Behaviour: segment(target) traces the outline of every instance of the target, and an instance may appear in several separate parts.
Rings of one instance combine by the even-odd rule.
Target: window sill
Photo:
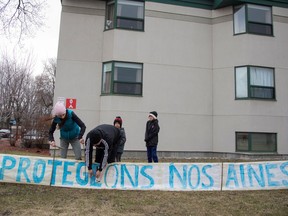
[[[121,96],[136,97],[143,97],[143,95],[139,95],[127,94],[120,94],[106,93],[101,93],[100,97],[101,95],[101,97],[104,96]]]
[[[275,99],[271,99],[257,98],[235,98],[235,100],[243,100],[258,101],[266,101],[277,102],[277,100]]]
[[[260,36],[275,37],[274,35],[261,34],[246,32],[242,32],[244,33],[236,33],[232,34],[235,36],[244,35],[251,35]]]

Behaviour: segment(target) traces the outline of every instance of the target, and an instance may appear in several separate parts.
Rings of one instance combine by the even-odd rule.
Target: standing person
[[[53,109],[53,113],[54,117],[49,131],[49,141],[50,145],[54,147],[56,146],[53,134],[57,126],[59,130],[60,128],[60,140],[61,154],[61,158],[67,158],[67,153],[69,145],[70,143],[72,147],[75,155],[75,159],[77,160],[81,160],[81,147],[80,143],[84,144],[84,139],[82,138],[85,132],[86,128],[85,124],[80,120],[80,119],[72,110],[66,109],[65,105],[61,102],[57,102],[54,107]]]
[[[158,115],[156,111],[151,111],[148,116],[148,120],[146,124],[145,139],[147,149],[147,153],[148,163],[152,163],[152,159],[155,163],[158,163],[157,149],[158,141],[158,134],[160,130],[157,117]]]
[[[116,160],[116,162],[121,162],[121,157],[123,153],[124,149],[124,147],[126,140],[126,134],[124,128],[122,126],[122,122],[123,122],[121,117],[119,116],[117,116],[114,121],[114,123],[113,123],[115,127],[120,129],[120,137],[117,149]]]
[[[89,175],[91,176],[93,175],[92,164],[93,150],[93,146],[96,147],[95,162],[100,164],[99,165],[96,172],[96,179],[99,179],[102,171],[108,163],[112,163],[115,162],[115,159],[117,151],[117,145],[119,141],[120,137],[120,130],[114,126],[106,124],[103,124],[98,126],[93,129],[87,134],[85,143],[86,145],[86,164],[88,168]]]

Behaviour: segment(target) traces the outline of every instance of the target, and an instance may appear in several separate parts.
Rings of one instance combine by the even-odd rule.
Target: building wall
[[[105,10],[105,1],[85,1],[63,0],[60,31],[55,96],[56,101],[58,97],[77,98],[77,105],[76,114],[84,121],[87,127],[87,133],[98,124],[107,123],[112,123],[116,115],[120,115],[123,119],[127,137],[125,150],[145,151],[144,135],[147,118],[149,111],[158,110],[160,129],[158,151],[198,151],[235,152],[235,131],[270,132],[278,132],[278,153],[288,153],[287,141],[288,115],[287,88],[288,72],[287,59],[288,18],[286,9],[278,8],[273,9],[274,29],[275,37],[268,37],[248,35],[233,36],[233,13],[232,6],[214,11],[201,9],[148,2],[145,3],[145,31],[141,32],[113,29],[104,32]],[[263,66],[275,67],[276,89],[277,101],[251,101],[235,100],[234,67],[247,64]],[[101,96],[102,63],[111,60],[143,63],[143,97],[123,96]]]
[[[288,152],[288,146],[286,145],[288,138],[287,134],[288,124],[288,107],[287,96],[288,88],[287,84],[288,78],[288,24],[287,20],[288,16],[288,9],[273,7],[273,17],[274,37],[254,35],[250,34],[233,35],[233,7],[227,7],[213,12],[213,20],[218,20],[219,22],[213,24],[213,150],[223,152],[235,152],[235,133],[236,131],[277,133],[278,143],[278,153],[283,154]],[[275,73],[276,101],[250,100],[235,100],[235,87],[234,66],[251,65],[275,68]],[[220,20],[222,15],[222,23]]]
[[[77,108],[75,111],[78,116],[86,123],[88,130],[95,126],[100,120],[100,106],[101,82],[102,60],[103,38],[103,27],[105,11],[105,6],[104,2],[97,1],[93,2],[87,1],[83,1],[79,6],[77,1],[62,0],[62,7],[58,52],[55,97],[56,101],[58,97],[73,98],[77,98]]]
[[[121,30],[104,31],[103,54],[103,61],[116,60],[143,63],[143,97],[111,96],[101,96],[101,122],[111,122],[115,115],[120,114],[123,118],[127,136],[126,149],[135,150],[145,150],[144,135],[148,112],[156,109],[159,114],[159,121],[161,130],[159,150],[166,151],[206,151],[211,149],[212,134],[211,129],[211,117],[212,109],[211,86],[212,64],[211,48],[212,44],[211,37],[211,25],[206,23],[207,17],[212,15],[205,10],[177,7],[177,19],[172,5],[161,9],[161,4],[150,3],[146,2],[145,19],[145,32],[137,32]],[[203,18],[197,17],[197,22],[191,22],[196,17],[186,14],[198,14],[201,10],[204,14]],[[184,14],[181,9],[188,10]]]

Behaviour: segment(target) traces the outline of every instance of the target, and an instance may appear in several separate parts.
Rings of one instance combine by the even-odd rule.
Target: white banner
[[[222,190],[245,190],[282,189],[288,189],[288,161],[271,161],[269,162],[264,162],[242,163],[223,163],[223,185]]]
[[[84,162],[79,161],[55,158],[39,157],[11,155],[0,154],[0,182],[22,183],[68,187],[104,189],[139,190],[161,190],[178,191],[223,190],[248,190],[271,189],[277,189],[288,188],[288,161],[245,163],[145,163],[117,163],[109,164],[102,172],[102,177],[100,182],[96,181],[95,176],[88,178],[88,172]],[[98,165],[93,163],[93,170],[95,171]]]

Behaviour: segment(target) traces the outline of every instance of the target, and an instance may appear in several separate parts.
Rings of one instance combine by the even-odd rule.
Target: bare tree
[[[43,73],[35,77],[35,87],[36,87],[35,91],[35,95],[37,104],[36,105],[38,108],[38,114],[41,115],[49,115],[51,112],[53,104],[54,91],[55,87],[56,66],[56,58],[52,58],[47,60],[44,64],[44,68]]]
[[[12,86],[14,81],[14,77],[17,76],[17,72],[15,70],[15,62],[8,57],[6,53],[1,56],[0,67],[0,82],[1,86],[0,91],[0,105],[1,127],[8,127],[10,119],[11,119],[12,115],[13,97],[11,93],[12,91]]]
[[[32,70],[33,68],[31,59],[28,54],[27,59],[11,58],[6,54],[2,54],[0,61],[0,82],[1,86],[0,91],[0,116],[2,127],[8,128],[11,120],[16,120],[16,129],[15,140],[17,140],[21,133],[31,132],[41,137],[43,143],[50,125],[50,122],[46,121],[50,116],[53,106],[53,99],[55,83],[56,65],[56,59],[49,59],[45,64],[43,73],[35,78],[32,75]],[[15,145],[15,142],[11,142],[10,145]],[[21,126],[22,130],[18,130],[19,126]]]
[[[6,127],[8,126],[11,120],[16,120],[16,140],[20,134],[18,127],[22,124],[24,119],[32,115],[34,107],[32,103],[33,101],[33,92],[34,84],[33,79],[31,75],[32,65],[29,56],[25,59],[22,60],[9,58],[8,56],[3,55],[0,61],[0,67],[1,87],[1,91],[0,95],[1,97],[0,102],[1,110],[0,114],[2,118],[0,119],[5,119]],[[16,144],[13,141],[11,144],[12,145]]]
[[[44,64],[44,69],[43,74],[47,76],[48,76],[48,77],[50,81],[50,85],[49,85],[50,87],[52,99],[53,101],[55,85],[56,73],[57,63],[57,59],[55,58],[51,58],[47,60]],[[52,104],[53,106],[53,102],[52,100]]]
[[[53,101],[55,84],[56,66],[56,58],[52,58],[47,60],[44,64],[44,69],[43,73],[38,76],[36,76],[35,81],[35,89],[34,93],[35,99],[33,119],[35,120],[34,123],[33,127],[41,137],[45,137],[50,126],[50,121],[46,121],[51,118],[51,113],[53,106]]]
[[[45,17],[43,16],[46,5],[46,0],[0,0],[0,27],[4,32],[4,33],[9,39],[12,35],[17,38],[19,43],[23,36],[35,36],[35,30],[37,30],[44,25],[44,21]]]

